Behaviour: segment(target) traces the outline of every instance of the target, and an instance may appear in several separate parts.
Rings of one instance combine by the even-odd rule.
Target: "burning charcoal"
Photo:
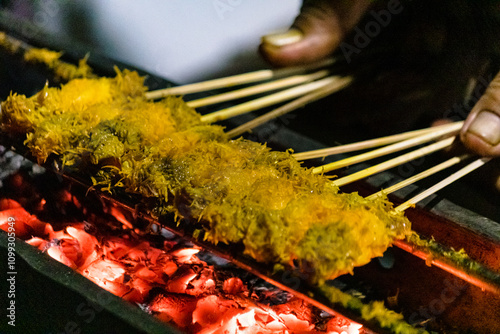
[[[314,327],[314,326],[311,321],[311,319],[309,320],[304,320],[300,319],[294,314],[279,314],[280,320],[281,318],[288,330],[289,330],[293,332],[298,332],[311,331]]]
[[[126,228],[133,228],[133,224],[132,224],[130,219],[126,217],[126,213],[115,206],[111,206],[109,209],[110,211],[109,213],[118,221],[123,224]]]
[[[168,276],[172,276],[177,270],[178,268],[177,264],[172,261],[169,261],[163,265],[162,268],[163,272]]]
[[[326,328],[328,332],[337,333],[344,333],[342,332],[351,333],[359,333],[359,330],[362,326],[358,324],[350,322],[350,321],[345,318],[333,316],[328,322]]]
[[[122,295],[121,294],[121,298],[131,303],[133,303],[139,305],[144,302],[144,294],[142,293],[137,289],[134,288],[130,290]]]
[[[187,249],[182,249],[172,252],[172,256],[179,262],[184,263],[199,263],[199,261],[195,255],[199,252],[199,249],[191,248],[185,248]]]
[[[201,333],[217,333],[222,331],[225,333],[242,333],[246,334],[257,333],[268,333],[270,334],[287,333],[286,326],[282,323],[278,321],[266,311],[256,307],[252,307],[244,310],[238,314],[225,321],[220,327],[220,329],[213,327],[202,331]]]
[[[77,267],[82,257],[82,252],[80,247],[80,243],[76,240],[75,239],[65,238],[66,239],[61,239],[59,243],[59,248],[69,260],[71,260]]]
[[[294,314],[298,318],[304,320],[308,319],[312,319],[316,316],[313,314],[313,310],[310,304],[306,303],[304,300],[294,297],[293,296],[288,303],[282,304],[272,306],[273,310],[274,310],[279,314]]]
[[[223,290],[225,293],[234,295],[239,294],[245,291],[247,289],[246,288],[240,278],[232,277],[232,278],[226,279],[223,284]]]
[[[191,326],[192,322],[192,314],[197,305],[197,298],[187,295],[181,295],[164,293],[156,296],[149,304],[149,309],[160,319],[167,322],[173,322],[181,329]]]
[[[111,237],[106,239],[103,243],[103,250],[104,254],[107,258],[115,260],[119,260],[125,257],[128,252],[129,252],[131,247],[127,241],[122,238],[116,237]]]
[[[66,255],[65,251],[68,251],[63,248],[62,248],[57,245],[53,245],[46,250],[46,251],[48,255],[49,255],[56,260],[60,262],[73,269],[77,269],[77,266],[71,257],[71,251],[68,258],[67,253]],[[62,241],[63,243],[64,245],[64,241]]]
[[[14,200],[6,198],[2,198],[1,200],[0,198],[0,211],[11,209],[15,209],[23,207],[21,205],[21,204]]]
[[[212,268],[208,267],[204,267],[193,280],[190,281],[186,290],[186,293],[191,295],[198,296],[203,295],[210,294],[215,292],[215,283],[214,272]]]
[[[136,269],[135,274],[136,277],[143,279],[147,281],[154,281],[156,278],[157,280],[157,275],[151,270],[150,270],[146,267],[141,267],[140,269]]]
[[[333,330],[351,328],[348,321],[345,326],[337,320],[319,320],[311,305],[240,269],[225,261],[217,261],[218,257],[194,247],[187,242],[174,238],[164,240],[158,236],[140,235],[128,229],[109,227],[105,219],[90,214],[88,222],[64,223],[63,227],[42,222],[22,208],[18,202],[11,200],[0,200],[0,222],[14,215],[20,230],[28,243],[46,252],[56,260],[72,268],[104,289],[132,303],[144,305],[144,309],[160,319],[174,324],[184,331],[201,334],[216,333],[295,333],[319,330],[313,326],[320,324]],[[58,196],[65,202],[80,205],[68,191],[61,191]],[[214,260],[214,264],[209,264],[201,259]],[[112,227],[116,220],[113,216]]]
[[[198,274],[191,268],[186,265],[182,265],[173,277],[167,282],[166,291],[173,293],[186,293],[187,288],[190,281],[194,279]]]
[[[100,286],[109,291],[120,296],[129,290],[127,289],[122,289],[124,275],[126,271],[124,266],[117,262],[105,259],[97,260],[93,262],[84,270],[83,270],[82,274]],[[120,283],[117,285],[112,283]],[[119,293],[124,290],[122,294]]]
[[[138,303],[143,303],[145,299],[148,295],[152,287],[151,283],[145,280],[136,277],[129,281],[127,285],[131,290],[122,297],[127,300],[131,302]]]
[[[47,243],[47,241],[41,238],[37,237],[33,237],[33,238],[26,240],[26,243],[30,244],[30,245],[35,247],[41,250],[44,250]]]
[[[130,248],[124,257],[124,258],[137,262],[145,262],[147,258],[145,251],[146,253],[146,251],[150,246],[149,242],[143,242]]]
[[[199,324],[204,330],[204,332],[208,332],[208,327],[213,327],[219,330],[223,323],[240,313],[240,308],[239,304],[232,300],[222,298],[215,295],[210,295],[199,300],[193,313],[193,324]]]
[[[74,238],[74,239],[78,241],[81,248],[81,253],[83,261],[80,263],[80,267],[85,261],[96,249],[98,244],[97,239],[93,236],[87,233],[83,229],[84,227],[83,224],[77,228],[70,226],[66,228],[67,234]]]
[[[10,226],[14,226],[15,230],[16,237],[23,239],[27,239],[34,235],[37,236],[43,236],[46,224],[41,222],[34,216],[30,214],[22,208],[16,208],[12,209],[4,210],[0,212],[0,229],[1,229],[7,232]]]

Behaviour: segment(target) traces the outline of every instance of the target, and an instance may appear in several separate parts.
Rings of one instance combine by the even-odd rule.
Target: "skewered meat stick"
[[[264,70],[211,80],[203,82],[169,88],[157,91],[143,92],[146,98],[154,99],[163,96],[187,94],[217,88],[226,88],[265,80],[278,78],[278,80],[251,87],[188,102],[188,105],[194,108],[222,102],[234,99],[253,95],[291,86],[312,82],[311,84],[281,92],[275,95],[249,102],[233,107],[228,110],[222,110],[204,116],[204,121],[211,122],[217,117],[225,119],[262,108],[266,106],[282,102],[312,91],[316,88],[322,86],[322,82],[312,83],[315,79],[320,79],[330,73],[326,69],[311,73],[307,73],[313,70],[326,67],[334,63],[335,59],[327,59],[315,64],[284,69],[274,70]],[[73,65],[60,60],[62,53],[44,49],[35,48],[17,39],[0,32],[0,46],[5,48],[14,53],[20,50],[24,53],[25,60],[29,62],[42,63],[54,70],[59,79],[68,80],[76,78],[96,78],[90,67],[86,64],[86,58],[81,60],[78,66]]]
[[[181,95],[205,91],[218,88],[227,88],[272,79],[279,79],[274,81],[222,94],[188,102],[189,106],[195,108],[239,98],[267,92],[320,79],[328,74],[328,70],[324,69],[313,73],[309,72],[330,66],[336,62],[332,57],[313,64],[275,70],[263,70],[181,86],[154,91],[145,92],[144,96],[148,99],[155,99],[171,95]],[[64,80],[70,80],[76,78],[91,78],[96,77],[86,62],[86,57],[80,61],[78,67],[60,60],[62,53],[49,50],[36,48],[0,31],[0,45],[13,53],[20,51],[24,53],[24,57],[27,62],[42,63],[55,71],[57,77]],[[248,104],[242,107],[248,112],[261,108],[261,104],[250,103],[250,109]],[[282,94],[283,101],[294,98],[287,93]],[[300,95],[300,89],[295,89],[289,93]],[[270,104],[283,102],[278,99]],[[206,115],[209,122],[211,117]],[[233,112],[238,111],[232,108]]]
[[[273,152],[261,144],[242,139],[229,140],[220,126],[203,124],[200,115],[183,103],[181,99],[172,97],[160,102],[145,101],[143,97],[144,88],[139,77],[131,72],[119,72],[116,78],[82,79],[73,80],[59,88],[46,88],[31,98],[13,94],[2,105],[1,123],[3,132],[18,138],[23,132],[27,137],[26,144],[34,156],[42,163],[51,156],[62,162],[65,168],[90,177],[95,187],[110,192],[123,191],[155,199],[154,215],[171,213],[195,224],[205,239],[215,243],[239,244],[244,246],[244,252],[256,260],[287,268],[297,268],[307,273],[310,282],[320,282],[352,271],[354,267],[368,263],[372,257],[381,255],[394,240],[402,238],[409,232],[410,222],[403,216],[389,213],[393,205],[384,198],[368,201],[356,194],[344,194],[327,178],[302,167],[288,152]]]
[[[122,75],[119,81],[121,81],[122,86],[120,89],[126,88],[125,89],[126,90],[132,88],[130,87],[127,88],[127,84],[125,84],[129,78],[127,78],[127,75]],[[37,98],[39,103],[46,103],[45,98],[47,95],[45,90],[43,93],[44,94],[40,94]],[[96,161],[100,161],[99,157],[102,158],[106,155],[102,155],[102,152],[98,154],[97,155],[95,150],[94,152],[94,158]],[[113,125],[108,123],[105,128],[100,130],[108,129],[110,129],[113,131],[114,126]],[[112,136],[108,138],[114,138],[113,136],[120,133],[112,134],[114,133],[108,133],[104,135],[108,136],[110,135]],[[319,276],[314,276],[313,280],[317,279],[321,280],[322,275],[317,275]],[[145,137],[148,141],[153,140],[153,138],[149,136],[145,136]],[[100,150],[100,146],[98,145],[94,147],[95,149]],[[124,165],[120,167],[123,169],[123,168],[127,167],[125,163]],[[317,205],[314,205],[313,208],[317,210]],[[131,138],[127,136],[129,138],[123,138],[127,140],[131,139]],[[147,187],[151,190],[154,189],[149,186]],[[160,192],[159,194],[163,196],[165,194]],[[310,210],[309,210],[308,214],[314,212]],[[333,274],[336,275],[340,274],[337,270],[337,274]],[[209,162],[210,161],[212,159],[208,158]],[[158,197],[158,194],[153,195]],[[42,95],[45,97],[41,99]],[[133,108],[132,108],[132,110],[138,110]],[[119,185],[114,185],[120,187],[122,187]],[[257,255],[260,253],[257,253],[253,255]],[[56,151],[52,153],[57,153]],[[217,157],[218,155],[220,153],[217,153]],[[195,156],[199,156],[198,154]],[[364,205],[366,206],[366,202]],[[125,80],[122,79],[126,78],[125,79]],[[140,90],[141,89],[137,90],[140,91]],[[130,116],[130,115],[131,114],[127,115]],[[135,121],[135,119],[132,120]],[[11,130],[13,129],[12,127]],[[221,139],[216,139],[219,140]],[[316,242],[317,244],[317,239]]]

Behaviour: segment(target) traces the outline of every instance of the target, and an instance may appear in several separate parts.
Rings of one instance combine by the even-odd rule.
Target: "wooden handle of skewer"
[[[425,178],[435,174],[445,169],[455,165],[459,163],[470,156],[465,155],[464,156],[454,157],[447,160],[420,173],[398,183],[394,185],[376,193],[366,197],[367,200],[372,200],[384,194],[389,194],[394,192],[405,187]]]
[[[186,102],[189,107],[196,108],[219,103],[268,92],[316,80],[326,76],[330,73],[327,69],[310,74],[302,75],[297,75],[254,86],[233,91]]]
[[[395,158],[365,169],[358,172],[336,180],[332,182],[339,187],[359,180],[380,172],[384,171],[402,164],[421,157],[432,153],[442,149],[449,146],[453,143],[455,139],[454,137],[451,137],[421,148],[411,152],[407,153]]]
[[[338,77],[329,77],[316,81],[300,85],[286,90],[244,103],[208,114],[201,117],[201,121],[207,123],[211,123],[223,120],[273,105],[274,104],[280,103],[308,93],[332,83],[339,79]]]
[[[299,108],[307,104],[325,97],[342,89],[349,85],[353,79],[352,77],[343,77],[345,78],[340,78],[335,82],[329,84],[324,87],[307,94],[292,101],[282,106],[252,120],[234,129],[227,132],[227,135],[231,138],[236,137],[269,121]]]
[[[223,87],[230,87],[236,85],[255,82],[273,78],[273,70],[260,70],[254,72],[246,73],[228,77],[216,79],[190,84],[153,91],[147,92],[145,94],[146,99],[157,99],[171,95],[183,95],[215,89]]]
[[[431,133],[447,127],[450,125],[445,123],[445,125],[410,131],[403,133],[368,140],[350,144],[342,145],[321,149],[304,152],[296,153],[292,155],[295,159],[299,161],[311,159],[321,158],[333,155],[352,152],[376,147],[394,143],[419,136],[427,133]]]
[[[275,70],[262,70],[230,76],[222,78],[214,79],[201,82],[147,92],[145,94],[145,99],[157,99],[172,95],[184,95],[206,91],[221,88],[227,88],[239,85],[251,83],[302,73],[319,68],[328,66],[334,63],[336,59],[330,58],[317,63],[307,65]]]
[[[491,158],[480,158],[469,164],[463,168],[444,179],[433,186],[400,205],[394,209],[397,212],[401,212],[413,206],[419,202],[424,199],[445,187],[457,180],[473,171],[478,168],[482,166],[491,160]]]
[[[440,137],[455,134],[461,129],[463,122],[457,122],[442,126],[441,128],[401,142],[355,156],[321,166],[317,167],[311,171],[315,174],[319,174],[328,172],[337,169],[379,157],[405,149],[433,140]]]

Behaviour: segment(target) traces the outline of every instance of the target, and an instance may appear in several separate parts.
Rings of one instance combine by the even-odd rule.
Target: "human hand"
[[[500,72],[489,85],[486,91],[473,108],[469,114],[463,127],[460,136],[465,146],[471,150],[483,156],[500,157]]]
[[[264,36],[260,48],[261,55],[270,63],[276,66],[288,66],[304,64],[316,61],[331,55],[342,41],[347,33],[357,24],[369,6],[370,0],[305,0],[300,13],[288,32]]]
[[[496,157],[500,157],[500,74],[499,72],[490,84],[485,92],[475,105],[469,114],[461,131],[460,136],[461,140],[466,147],[473,152],[483,156]],[[492,164],[489,171],[486,174],[489,179],[491,178],[496,189],[500,191],[500,175],[499,164]]]
[[[346,36],[358,23],[370,6],[371,1],[367,0],[305,0],[300,13],[288,32],[264,36],[260,48],[261,55],[271,64],[277,66],[290,66],[310,63],[329,56],[341,43]],[[500,72],[492,82],[487,90],[477,103],[470,113],[460,134],[461,141],[472,152],[483,156],[500,157]],[[490,176],[495,174],[494,181],[496,188],[500,191],[500,164],[489,164],[491,168],[495,167],[494,173],[488,173],[488,183],[492,182]]]

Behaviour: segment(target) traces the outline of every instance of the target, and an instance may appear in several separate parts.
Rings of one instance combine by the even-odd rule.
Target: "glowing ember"
[[[16,234],[29,244],[45,252],[58,261],[72,268],[104,289],[131,302],[141,304],[143,308],[158,318],[190,333],[302,333],[306,332],[350,334],[359,333],[361,326],[343,318],[318,316],[321,312],[300,299],[287,295],[286,302],[276,305],[266,299],[274,293],[285,293],[275,288],[270,288],[256,296],[257,292],[240,278],[235,276],[227,269],[219,269],[201,260],[198,256],[199,250],[180,241],[172,240],[153,241],[139,236],[131,229],[120,229],[109,232],[100,231],[89,223],[72,223],[56,228],[57,224],[49,224],[42,222],[22,208],[18,202],[7,199],[0,199],[0,229],[7,230],[7,217],[14,217],[16,222]],[[115,208],[109,210],[119,222],[128,228],[133,225]],[[63,198],[81,206],[70,193],[65,192]],[[42,208],[46,202],[42,199],[37,207]]]

